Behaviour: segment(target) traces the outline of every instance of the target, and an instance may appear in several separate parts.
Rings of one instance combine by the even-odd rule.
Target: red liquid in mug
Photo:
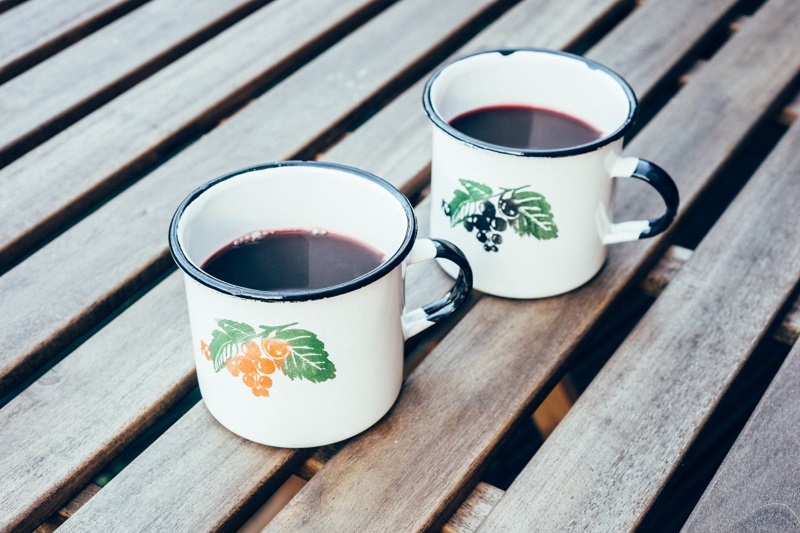
[[[472,110],[454,118],[450,123],[454,128],[467,135],[481,141],[509,148],[540,150],[562,149],[582,145],[594,141],[602,137],[602,133],[590,125],[577,118],[551,110],[533,107],[509,105],[488,107]]]
[[[366,244],[344,236],[332,233],[290,229],[263,233],[237,240],[213,254],[200,268],[217,279],[245,288],[267,291],[296,292],[326,288],[353,280],[373,270],[383,262],[383,255]]]

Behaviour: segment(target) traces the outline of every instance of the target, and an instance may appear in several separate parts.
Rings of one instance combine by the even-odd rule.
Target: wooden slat
[[[667,286],[675,277],[686,262],[691,256],[692,250],[679,246],[674,245],[669,247],[656,265],[648,274],[642,284],[642,288],[645,293],[650,296],[655,297],[659,296]]]
[[[485,483],[481,482],[474,489],[442,529],[442,533],[470,533],[474,532],[499,501],[504,493],[501,489]]]
[[[0,172],[0,232],[6,244],[40,222],[41,208],[75,202],[82,186],[94,190],[110,186],[116,175],[134,171],[144,160],[153,160],[179,129],[187,127],[215,108],[224,107],[227,99],[253,91],[262,77],[284,73],[290,62],[320,44],[322,36],[342,29],[352,19],[381,4],[363,0],[278,0],[123,95]],[[0,318],[0,338],[16,348],[0,353],[0,394],[43,359],[65,345],[65,339],[76,336],[75,328],[125,297],[124,285],[141,283],[147,269],[172,263],[165,252],[164,230],[174,209],[186,192],[212,176],[205,165],[216,156],[218,172],[264,160],[266,153],[253,146],[250,154],[233,160],[223,151],[185,151],[184,161],[197,166],[179,171],[180,180],[167,175],[173,167],[168,167],[132,189],[16,268],[0,277]],[[91,257],[92,269],[87,269],[84,262],[70,260],[77,249],[85,259]],[[49,295],[69,292],[70,297],[53,300]],[[126,228],[124,238],[107,228]],[[49,276],[56,269],[62,276]],[[143,236],[130,233],[145,230]],[[286,154],[297,148],[291,144]]]
[[[327,41],[386,5],[391,0],[321,0],[276,0],[227,31],[194,50],[0,171],[0,269],[6,268],[59,227],[88,209],[115,188],[138,177],[143,169],[153,164],[166,153],[208,128],[297,63],[326,46]]]
[[[167,472],[162,472],[162,475],[153,481],[153,485],[150,490],[154,498],[158,498],[166,501],[176,497],[187,504],[191,506],[191,502],[186,500],[186,494],[182,492],[173,492],[170,480],[171,478]],[[416,269],[409,269],[410,286],[414,288],[411,293],[409,299],[411,303],[422,300],[423,296],[418,295],[419,292],[424,291],[429,299],[431,292],[422,281],[430,276],[423,276],[424,279],[419,277],[414,280],[414,276],[419,276],[422,274]],[[203,492],[204,501],[210,501],[213,499],[220,499],[226,496],[223,494],[218,494],[215,486],[198,486],[197,490]],[[248,485],[261,482],[258,477],[248,477],[241,480],[243,485]],[[575,27],[574,19],[568,20],[565,18],[561,20],[565,27]],[[174,323],[174,327],[185,327],[183,322],[179,317]],[[102,422],[98,422],[92,425],[96,426],[93,430],[103,433],[100,427]],[[149,461],[149,451],[139,459]],[[114,485],[112,483],[103,490],[108,491],[113,490]],[[145,330],[149,328],[139,324],[136,329]],[[153,291],[154,298],[160,291],[160,287]],[[159,322],[155,321],[151,327],[158,327]],[[127,474],[124,471],[120,476],[123,480]],[[172,295],[166,295],[162,297],[172,298]],[[236,445],[231,445],[231,450],[235,449]],[[129,326],[123,329],[123,331],[133,326]],[[131,512],[136,512],[136,509],[132,509]],[[419,4],[422,9],[424,4]],[[130,379],[136,379],[135,375]],[[118,509],[118,512],[126,512]],[[95,505],[102,505],[102,503],[94,504]],[[113,323],[111,327],[117,326]],[[587,22],[593,20],[589,18]],[[152,305],[158,305],[156,302]],[[227,439],[227,436],[222,437]]]
[[[409,531],[437,526],[474,482],[476,473],[499,441],[557,377],[559,368],[600,314],[607,310],[619,291],[631,282],[663,244],[653,240],[613,247],[605,270],[588,286],[562,297],[528,302],[483,298],[437,349],[428,356],[406,382],[404,392],[391,414],[376,428],[345,446],[309,483],[267,529],[276,531],[385,529]],[[690,209],[700,193],[795,78],[800,65],[783,38],[771,37],[776,49],[763,50],[764,36],[745,31],[735,37],[736,44],[698,75],[630,145],[630,153],[650,157],[667,167],[679,181],[685,209]],[[619,219],[638,218],[660,209],[649,191],[624,189],[617,204]],[[670,29],[673,38],[687,19],[662,16],[661,22],[637,26],[652,32],[673,20],[679,27]],[[722,73],[733,82],[721,86],[718,82]],[[446,428],[447,439],[430,428]],[[607,55],[604,62],[614,66],[613,57]],[[315,509],[313,520],[308,520],[308,509]],[[670,60],[659,58],[667,69]],[[631,39],[615,47],[630,46]],[[641,13],[654,2],[643,5]]]
[[[0,0],[0,13],[1,13],[25,1],[26,0]]]
[[[420,103],[424,85],[427,80],[427,74],[354,132],[335,145],[324,155],[325,159],[353,165],[369,170],[396,185],[404,185],[409,192],[415,192],[428,182],[431,152],[430,125]],[[593,31],[599,21],[613,20],[617,13],[630,5],[630,0],[563,2],[556,5],[548,0],[533,0],[520,3],[490,29],[480,34],[450,57],[484,49],[533,46],[569,48],[586,34]],[[572,26],[561,21],[574,21]]]
[[[5,451],[0,456],[0,509],[0,530],[29,528],[44,520],[77,491],[81,490],[96,472],[160,414],[195,385],[190,335],[186,328],[153,328],[152,324],[188,321],[181,278],[175,275],[160,285],[161,293],[172,297],[162,300],[154,290],[85,343],[0,410],[0,445]]]
[[[256,510],[251,502],[277,489],[309,452],[269,447],[246,441],[228,431],[215,421],[201,401],[149,448],[147,454],[154,460],[133,462],[59,528],[62,532],[91,530],[109,532],[150,531],[209,531],[230,530],[240,525]],[[168,487],[174,498],[154,498],[154,481]],[[214,472],[213,481],[214,501],[205,498],[201,487],[210,488],[209,472]],[[124,485],[124,491],[117,490],[120,485]]]
[[[636,527],[662,489],[709,416],[800,280],[800,248],[792,245],[800,238],[800,226],[785,223],[796,210],[796,200],[800,195],[800,182],[794,178],[800,170],[800,153],[796,149],[800,136],[800,126],[791,130],[706,237],[684,267],[652,307],[518,477],[478,531],[554,531],[567,527],[583,531],[627,531]],[[754,17],[772,31],[775,45],[788,36],[769,15],[783,14],[788,25],[800,23],[800,9],[790,9],[785,0],[773,1]]]
[[[49,54],[53,53],[118,15],[145,2],[147,0],[71,0],[67,2],[60,0],[30,0],[3,14],[0,20],[0,33],[3,37],[0,41],[0,83]]]
[[[57,55],[0,86],[0,165],[5,165],[14,154],[45,138],[109,99],[126,87],[149,74],[262,4],[267,0],[239,0],[223,3],[213,0],[200,0],[189,3],[179,0],[154,0],[146,5],[91,35]]]
[[[15,459],[8,459],[7,469],[15,469],[15,483],[2,484],[3,498],[14,499],[22,514],[48,506],[56,506],[72,492],[110,455],[150,421],[148,410],[162,409],[172,400],[164,394],[175,383],[192,379],[190,347],[185,338],[179,336],[164,347],[164,365],[135,365],[117,370],[113,365],[99,369],[97,357],[85,359],[79,355],[84,345],[58,365],[54,371],[68,367],[71,374],[91,374],[96,384],[86,392],[74,387],[72,380],[63,380],[63,391],[78,403],[85,403],[79,421],[65,415],[54,417],[50,424],[39,424],[39,412],[60,411],[53,404],[61,397],[55,394],[36,393],[39,382],[49,379],[49,373],[0,411],[0,417],[8,410],[15,428],[27,427],[26,432],[16,428],[7,447],[20,449]],[[382,15],[310,65],[311,71],[286,80],[287,87],[276,96],[268,92],[258,104],[262,112],[244,123],[251,124],[269,115],[273,109],[294,106],[295,117],[287,110],[285,128],[304,128],[306,138],[312,137],[338,114],[345,113],[391,80],[399,61],[414,62],[441,34],[443,28],[455,29],[479,18],[490,3],[472,2],[470,11],[462,10],[457,14],[443,7],[434,17],[428,3],[421,0],[402,4]],[[144,238],[134,237],[126,243],[132,253],[142,246],[164,255],[163,233],[172,211],[188,188],[205,180],[204,172],[221,172],[228,169],[230,153],[221,143],[251,142],[252,158],[262,155],[263,135],[254,141],[246,136],[258,133],[249,128],[243,130],[234,118],[205,139],[220,143],[216,151],[207,140],[187,149],[182,163],[171,162],[109,204],[107,216],[118,216],[127,210],[113,206],[118,201],[140,206],[143,198],[151,199],[170,189],[174,198],[163,201]],[[114,339],[146,331],[152,343],[162,349],[159,341],[176,336],[175,329],[188,336],[188,325],[176,275],[151,291],[131,308],[137,318],[118,318],[92,339],[99,355],[115,354]],[[302,114],[302,102],[292,103],[301,94],[314,99],[321,94],[296,89],[308,85],[311,78],[323,79],[344,54],[346,58],[355,50],[374,50],[393,34],[393,47],[384,47],[386,53],[374,58],[372,75],[357,92],[346,84],[330,95],[329,112],[312,117]],[[150,496],[167,501],[172,499],[172,518],[177,526],[195,530],[209,528],[209,522],[199,521],[193,526],[188,516],[202,517],[193,513],[197,500],[216,499],[212,506],[224,520],[238,520],[239,515],[224,507],[233,504],[212,479],[218,471],[217,457],[208,457],[210,485],[196,484],[196,499],[186,498],[186,491],[174,492],[170,473],[154,470]],[[113,396],[116,390],[125,390],[130,407],[109,400],[104,407],[87,400],[85,393]],[[279,135],[273,139],[275,151],[283,150],[286,158],[293,151],[303,148],[303,140],[287,139]],[[239,476],[243,489],[261,483],[272,474],[265,461],[257,466],[265,477]],[[430,23],[417,29],[424,35],[407,33],[408,20],[419,19],[423,13],[430,17]],[[100,236],[109,221],[103,217],[84,236]],[[139,361],[153,359],[153,348],[149,344],[140,348]],[[273,467],[282,468],[295,456],[279,455]],[[142,224],[117,220],[114,225],[134,230]],[[410,293],[410,301],[422,299],[414,292],[426,286],[419,282]],[[81,442],[62,455],[63,442]],[[69,232],[53,244],[69,241]],[[226,440],[222,445],[235,449],[238,445]],[[271,132],[272,124],[263,126],[265,136]],[[126,511],[138,516],[140,508],[134,507]],[[114,236],[106,234],[107,243],[115,242]],[[101,491],[107,494],[115,484],[110,484]],[[17,482],[27,488],[16,492]],[[35,447],[24,439],[37,439]],[[243,112],[250,113],[260,109],[251,107]],[[217,439],[211,432],[203,439]],[[77,267],[74,276],[84,275]],[[95,281],[100,270],[93,270]],[[123,480],[121,486],[123,491],[128,489]],[[118,261],[114,253],[108,260]],[[249,463],[241,469],[253,469]],[[183,475],[176,469],[174,477]],[[185,513],[178,512],[182,505]]]
[[[722,464],[682,530],[688,533],[723,531],[760,531],[776,533],[795,533],[800,530],[800,424],[800,344],[792,350],[756,409]]]
[[[657,297],[675,277],[691,255],[691,250],[678,246],[671,246],[660,260],[654,269],[650,271],[642,284],[643,291],[650,296]],[[777,341],[792,346],[800,336],[800,298],[794,300],[790,308],[774,332],[773,336]]]

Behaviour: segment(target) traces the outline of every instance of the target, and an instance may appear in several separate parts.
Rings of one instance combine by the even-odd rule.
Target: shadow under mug
[[[417,238],[417,223],[410,201],[387,182],[364,171],[340,165],[311,162],[289,161],[251,167],[222,176],[193,191],[177,209],[169,229],[169,245],[175,261],[184,273],[198,382],[207,409],[222,425],[238,435],[263,444],[294,448],[326,445],[353,436],[374,424],[391,408],[399,393],[402,381],[404,340],[456,311],[471,290],[471,270],[462,253],[445,240]],[[258,230],[274,231],[284,229],[322,229],[356,240],[382,253],[383,262],[368,273],[341,284],[316,290],[265,291],[236,286],[211,276],[200,268],[207,259],[234,240]],[[436,301],[416,309],[404,311],[405,269],[410,264],[436,258],[452,261],[459,273],[451,290]]]
[[[633,90],[623,78],[603,65],[580,56],[547,49],[488,50],[456,59],[439,68],[428,81],[423,94],[423,105],[433,125],[431,205],[431,234],[447,239],[462,249],[472,265],[477,290],[500,296],[516,298],[546,297],[567,292],[589,281],[605,263],[607,245],[651,237],[665,230],[673,222],[679,203],[677,187],[666,171],[646,160],[621,155],[623,137],[633,123],[638,105]],[[591,126],[600,133],[598,138],[583,144],[552,149],[511,148],[476,139],[451,126],[453,120],[476,110],[507,107],[533,108],[566,115]],[[639,178],[654,187],[666,203],[666,212],[656,219],[613,223],[610,218],[614,178]],[[441,265],[451,276],[457,273],[450,265]]]

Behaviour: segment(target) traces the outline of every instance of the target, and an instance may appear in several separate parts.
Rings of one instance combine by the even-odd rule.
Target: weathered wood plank
[[[0,13],[1,13],[25,1],[26,0],[0,0]]]
[[[48,137],[133,84],[266,2],[266,0],[240,0],[222,3],[211,0],[199,0],[188,3],[177,0],[154,0],[119,20],[87,37],[62,52],[0,86],[0,165],[5,165],[15,154]]]
[[[800,433],[800,344],[790,352],[786,360],[692,513],[682,531],[688,532],[737,531],[767,531],[777,533],[793,533],[800,530]]]
[[[0,445],[4,451],[0,456],[0,530],[31,527],[44,520],[77,491],[81,490],[98,470],[156,418],[196,384],[191,353],[191,340],[187,327],[155,328],[151,324],[170,324],[188,321],[181,278],[175,274],[159,286],[161,293],[172,298],[161,299],[152,291],[86,342],[0,410]]]
[[[675,277],[691,255],[691,250],[678,246],[671,246],[658,262],[654,269],[650,271],[642,284],[643,291],[650,296],[657,297]],[[779,342],[792,346],[800,336],[800,298],[797,298],[774,332],[774,338]]]
[[[0,269],[5,268],[71,219],[78,216],[119,186],[132,180],[171,150],[208,128],[309,55],[324,48],[328,40],[387,5],[391,0],[276,0],[142,82],[0,171]]]
[[[4,13],[0,20],[0,34],[3,38],[0,42],[0,84],[4,81],[47,55],[55,52],[117,16],[145,2],[147,0],[72,0],[66,3],[61,0],[30,0]]]
[[[470,533],[474,532],[499,501],[504,493],[504,491],[486,483],[480,482],[474,489],[442,529],[442,533]]]
[[[800,248],[791,245],[800,237],[800,227],[785,222],[796,209],[796,198],[800,197],[800,182],[793,177],[800,171],[800,156],[795,147],[800,138],[800,127],[791,130],[695,251],[691,258],[579,399],[575,406],[520,474],[478,531],[554,531],[568,527],[583,531],[631,531],[649,509],[718,402],[773,321],[800,279]]]
[[[113,396],[114,391],[124,388],[132,406],[118,405],[109,399],[105,406],[94,405],[72,381],[64,381],[64,392],[74,397],[74,402],[85,402],[79,422],[67,416],[57,417],[48,424],[39,424],[39,411],[47,413],[60,396],[52,393],[46,398],[34,394],[40,381],[48,379],[49,373],[0,411],[2,417],[8,409],[9,416],[13,415],[14,432],[9,431],[9,447],[27,449],[27,457],[8,458],[8,465],[17,469],[16,478],[29,492],[10,490],[17,486],[9,484],[10,492],[3,497],[21,500],[18,504],[29,510],[33,500],[43,509],[46,501],[50,507],[59,505],[73,491],[110,455],[116,451],[149,421],[148,409],[162,409],[173,400],[164,393],[170,390],[169,384],[193,379],[188,341],[179,337],[174,340],[185,346],[181,348],[171,342],[164,349],[165,363],[157,368],[146,365],[131,368],[97,367],[97,356],[115,352],[114,337],[133,337],[132,333],[157,329],[161,331],[152,342],[174,337],[176,328],[184,335],[188,335],[188,322],[185,316],[183,295],[168,288],[179,286],[176,275],[154,289],[144,298],[131,307],[137,318],[125,319],[126,314],[118,318],[91,339],[97,351],[94,358],[85,359],[79,355],[84,345],[59,364],[56,369],[68,368],[71,375],[91,374],[95,385],[88,390],[93,394]],[[380,23],[377,28],[366,27],[349,38],[355,39],[337,51],[335,47],[331,49],[332,57],[320,61],[338,61],[338,54],[348,54],[354,49],[373,49],[392,33],[388,29],[393,27],[398,35],[393,49],[386,53],[393,58],[403,57],[406,62],[413,62],[418,54],[425,54],[424,45],[405,42],[403,36],[408,20],[419,18],[421,13],[432,14],[427,2],[406,2],[405,9],[387,12],[373,22]],[[159,215],[163,220],[152,221],[150,241],[153,249],[163,250],[163,230],[174,207],[188,188],[204,180],[196,178],[198,170],[178,167],[163,173],[160,179],[127,201],[133,205],[165,188],[175,187],[173,202],[164,202]],[[154,479],[149,494],[155,498],[175,499],[172,504],[173,520],[182,527],[191,527],[188,515],[195,516],[196,501],[186,498],[187,492],[173,493],[170,473],[165,470]],[[471,17],[478,18],[489,3],[472,2],[472,11],[455,14],[445,9],[427,25],[427,42],[435,42],[446,22],[452,27],[468,24]],[[225,520],[239,520],[225,506],[232,504],[227,494],[217,493],[219,489],[210,474],[206,485],[196,485],[197,498],[205,501],[212,496],[217,498],[219,515]],[[392,69],[397,62],[386,62],[385,56],[375,58],[375,65],[385,65],[363,89],[360,97],[365,98],[393,76]],[[217,156],[213,163],[220,173],[229,162],[225,150],[212,150],[207,143],[199,148],[191,147],[200,158]],[[324,128],[330,115],[325,113],[316,120],[311,115],[284,126],[288,128],[304,122],[307,136],[313,136],[319,128]],[[353,103],[341,99],[341,93],[331,95],[331,102],[340,102],[338,109],[333,103],[331,113],[341,113]],[[243,135],[232,120],[221,128],[230,128],[228,143],[236,142],[236,135]],[[281,98],[287,103],[297,97],[296,86],[290,85]],[[282,145],[278,136],[275,149],[290,151],[302,148],[302,143]],[[254,477],[240,476],[243,489],[262,482]],[[426,285],[419,282],[410,293],[410,301],[424,299],[415,292]],[[30,439],[38,437],[37,446],[17,446],[21,439]],[[130,359],[152,358],[152,353],[144,346],[137,356]],[[217,457],[209,457],[207,463],[212,472],[217,472]],[[140,239],[127,243],[133,251],[144,243]],[[80,442],[80,446],[67,446],[68,453],[61,453],[65,442]],[[262,112],[267,113],[277,101],[270,100],[270,105],[263,104]],[[254,158],[260,152],[257,140],[252,147]],[[183,169],[187,172],[182,182],[174,182]],[[188,156],[183,164],[199,164],[194,158]],[[341,88],[353,99],[352,89],[346,86]],[[207,521],[196,524],[199,529],[210,527]],[[130,222],[123,225],[133,230],[138,224]],[[109,215],[119,214],[119,209],[110,208]],[[406,37],[410,42],[419,38],[419,34]],[[139,514],[140,508],[130,508],[131,514]],[[115,485],[111,484],[102,490],[107,493]],[[322,66],[322,72],[327,73],[330,67]],[[300,78],[301,87],[309,78]],[[409,277],[413,276],[416,269],[409,269]],[[181,362],[172,361],[172,357],[181,357]],[[173,475],[179,477],[183,474],[176,470]],[[241,465],[242,469],[253,468],[249,465]],[[63,236],[53,244],[65,241]],[[148,376],[155,371],[157,379]],[[251,496],[260,493],[254,488]],[[170,170],[169,163],[161,168]],[[316,96],[306,92],[309,99]],[[102,221],[96,228],[104,228]],[[79,267],[74,275],[81,275]],[[210,434],[203,438],[217,438]],[[183,507],[186,517],[179,511]],[[14,272],[3,277],[0,283]],[[20,429],[27,426],[27,433]],[[226,441],[226,446],[235,446]],[[404,56],[403,49],[410,55]],[[109,241],[115,240],[108,234]]]
[[[421,299],[421,296],[417,296],[414,292],[420,292],[417,290],[412,290],[409,300],[411,302]],[[421,283],[414,283],[413,280],[411,286],[417,289],[425,286]],[[169,482],[169,476],[164,476],[160,479],[159,483],[165,483]],[[413,279],[415,269],[409,269],[409,277]],[[207,487],[201,490],[207,491],[212,490]],[[110,490],[111,486],[110,486],[103,490]],[[155,490],[154,492],[159,494],[159,490]],[[154,293],[159,291],[158,287],[154,292]],[[568,21],[564,20],[564,22],[566,25]],[[95,429],[100,431],[99,427]],[[570,26],[575,23],[571,22]],[[251,483],[248,480],[247,483]],[[100,426],[99,422],[97,425]]]
[[[242,524],[256,509],[252,503],[277,489],[309,452],[298,450],[273,448],[246,441],[228,431],[215,421],[201,402],[185,415],[147,450],[150,461],[134,461],[58,529],[63,532],[92,530],[110,532],[145,531],[208,531],[231,530]],[[213,502],[204,497],[205,489],[212,489],[216,495]],[[154,497],[154,481],[158,483],[163,497]],[[209,472],[214,472],[213,481],[209,479]],[[117,490],[123,484],[127,490]]]
[[[427,78],[427,74],[359,128],[324,154],[325,159],[358,166],[368,170],[411,192],[416,192],[428,182],[431,152],[430,124],[420,104],[421,95]],[[547,0],[534,0],[520,3],[488,30],[479,34],[450,57],[485,49],[533,46],[569,48],[603,21],[613,20],[616,13],[631,5],[629,0],[595,0],[555,4]],[[537,22],[548,20],[557,21],[550,25]],[[560,21],[574,21],[571,27]]]
[[[278,0],[113,101],[0,172],[0,233],[8,244],[42,220],[27,217],[44,206],[74,202],[84,180],[92,181],[91,190],[111,185],[116,174],[133,172],[142,161],[156,158],[159,149],[181,128],[236,94],[253,91],[260,77],[278,75],[311,46],[320,46],[321,36],[341,30],[351,18],[381,4],[367,0],[325,0]],[[220,173],[245,162],[229,159],[224,151],[185,151],[184,161],[199,165],[180,173],[182,181],[166,175],[173,166],[160,171],[160,180],[150,175],[144,184],[135,187],[1,278],[0,337],[16,348],[0,353],[0,392],[54,352],[97,314],[125,298],[124,284],[141,282],[146,276],[142,271],[162,269],[171,262],[165,251],[164,229],[174,208],[187,191],[211,176],[203,172],[204,161],[215,156]],[[264,159],[264,153],[255,147],[244,161],[250,163]],[[72,259],[77,249],[93,266]],[[147,236],[133,237],[130,231],[147,228]],[[125,228],[126,238],[108,228]],[[53,300],[52,294],[70,294],[69,298]],[[52,180],[47,187],[34,186],[38,181]],[[58,270],[62,276],[49,275]],[[150,249],[141,245],[150,241]]]
[[[649,272],[642,284],[642,289],[645,294],[654,297],[659,296],[667,286],[675,277],[686,262],[691,256],[692,250],[679,246],[674,245],[669,247],[653,269]]]
[[[409,378],[398,404],[383,422],[339,451],[270,525],[269,530],[392,529],[408,531],[436,527],[471,486],[480,467],[500,440],[555,381],[565,360],[623,287],[632,282],[664,244],[664,238],[613,248],[604,271],[588,286],[558,298],[521,302],[484,297]],[[760,34],[743,30],[718,57],[672,100],[630,145],[630,153],[649,157],[666,166],[679,182],[685,209],[691,209],[698,196],[750,132],[793,82],[800,65],[788,41],[792,36],[787,25],[770,25]],[[660,208],[647,191],[620,190],[618,218],[638,218]],[[682,25],[684,19],[662,16],[662,22],[646,26],[650,32],[672,20]],[[769,34],[775,49],[763,50],[764,34]],[[721,87],[718,82],[722,74],[733,82]],[[446,429],[447,439],[430,428]],[[613,56],[603,61],[614,67]]]

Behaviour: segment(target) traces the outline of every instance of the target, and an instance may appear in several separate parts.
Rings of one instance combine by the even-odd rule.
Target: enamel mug
[[[417,222],[410,202],[387,182],[366,172],[342,165],[292,161],[247,168],[215,179],[192,192],[179,206],[170,225],[169,242],[174,259],[184,274],[199,389],[209,412],[225,427],[246,439],[278,447],[316,447],[348,438],[370,427],[388,411],[398,396],[402,381],[404,341],[457,310],[471,289],[471,270],[462,253],[449,243],[436,239],[417,239]],[[259,233],[286,230],[328,231],[357,241],[381,253],[382,261],[374,270],[341,284],[313,290],[265,291],[234,285],[212,276],[201,269],[207,259],[233,242]],[[451,261],[459,272],[451,290],[427,306],[404,311],[405,275],[407,265],[434,258]],[[267,261],[263,268],[282,268]]]
[[[623,137],[630,128],[637,113],[637,101],[629,83],[608,68],[586,58],[558,51],[539,49],[481,51],[449,62],[433,73],[424,90],[423,105],[433,125],[431,207],[431,234],[447,239],[463,250],[473,268],[476,289],[494,295],[515,298],[539,298],[565,293],[587,282],[600,270],[606,257],[606,245],[651,237],[663,231],[672,223],[678,207],[678,191],[672,179],[663,169],[645,160],[621,155]],[[544,149],[511,147],[495,144],[467,135],[452,125],[453,120],[478,110],[505,107],[544,110],[552,114],[564,115],[589,126],[598,133],[592,140],[575,145]],[[611,205],[614,179],[635,178],[654,186],[666,204],[666,213],[652,220],[612,222]],[[442,265],[450,275],[457,274],[452,265]]]

